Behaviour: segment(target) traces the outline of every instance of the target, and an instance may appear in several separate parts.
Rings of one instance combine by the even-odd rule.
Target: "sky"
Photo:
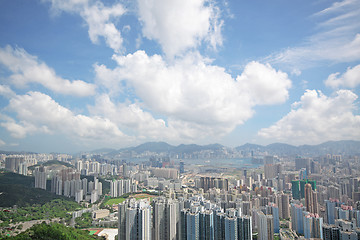
[[[164,141],[174,145],[194,143],[204,145],[216,142],[232,148],[246,143],[267,144],[278,142],[295,145],[312,144],[340,140],[360,140],[360,113],[359,109],[360,79],[360,0],[329,1],[325,0],[274,0],[268,1],[218,0],[1,0],[0,5],[0,149],[15,151],[56,152],[73,152],[105,148],[118,149],[151,141]]]

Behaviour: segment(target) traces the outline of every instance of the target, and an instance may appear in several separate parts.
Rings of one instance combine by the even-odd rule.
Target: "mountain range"
[[[271,155],[292,155],[313,156],[331,154],[360,155],[360,141],[348,140],[341,141],[330,141],[316,145],[305,145],[297,146],[281,143],[275,143],[264,146],[255,144],[248,143],[234,148],[230,148],[219,144],[202,145],[192,144],[181,144],[176,147],[165,142],[149,142],[133,147],[125,148],[117,150],[115,149],[99,149],[91,152],[93,154],[99,154],[109,156],[109,157],[129,153],[142,154],[147,153],[166,154],[171,155],[180,154],[194,154],[206,151],[210,152],[231,154],[238,153],[254,153],[265,152]]]

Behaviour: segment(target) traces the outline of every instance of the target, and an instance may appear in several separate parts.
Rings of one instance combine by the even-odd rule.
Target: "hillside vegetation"
[[[61,224],[55,223],[48,224],[44,223],[35,225],[24,232],[12,237],[6,237],[2,239],[21,240],[44,239],[71,240],[77,240],[100,239],[104,239],[104,238],[92,235],[89,235],[89,232],[83,230],[75,229],[71,227],[67,227]]]

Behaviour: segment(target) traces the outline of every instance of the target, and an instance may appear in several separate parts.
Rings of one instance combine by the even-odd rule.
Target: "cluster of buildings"
[[[360,240],[360,160],[359,156],[328,155],[314,158],[264,156],[262,160],[263,165],[255,169],[247,168],[238,169],[230,168],[220,173],[216,169],[206,168],[205,172],[198,172],[196,167],[189,167],[190,163],[185,160],[175,163],[168,157],[152,157],[149,161],[140,163],[127,163],[123,161],[113,161],[80,159],[72,161],[76,169],[67,168],[49,173],[45,167],[36,167],[33,173],[35,177],[35,187],[46,189],[47,178],[51,178],[51,190],[57,194],[73,197],[78,201],[88,200],[94,203],[102,192],[102,186],[97,177],[114,176],[117,180],[110,180],[110,197],[117,197],[143,189],[163,193],[160,198],[136,200],[131,198],[118,205],[118,223],[119,239],[247,239],[273,240],[275,236],[281,239],[319,239],[332,240],[341,239]],[[13,157],[4,161],[6,168],[19,172],[25,159]],[[89,177],[80,179],[82,175],[91,176],[94,180],[90,182]]]
[[[118,205],[118,217],[119,223],[118,225],[119,239],[160,239],[158,240],[172,239],[252,239],[252,230],[251,217],[242,214],[240,209],[227,209],[226,212],[220,207],[206,200],[201,196],[194,196],[187,200],[181,199],[176,200],[167,198],[157,198],[151,203],[146,199],[135,201],[133,198]]]
[[[80,173],[76,170],[72,168],[63,168],[60,170],[48,172],[47,167],[41,166],[37,166],[33,172],[33,175],[35,179],[35,188],[39,188],[47,190],[47,186],[48,178],[50,178],[51,187],[50,191],[58,195],[62,195],[68,197],[74,197],[76,202],[80,202],[84,200],[88,201],[92,203],[96,202],[102,194],[102,184],[95,175],[92,182],[87,180],[89,179],[84,177],[80,180]]]
[[[114,180],[110,181],[110,196],[113,197],[118,197],[123,195],[127,193],[136,192],[137,192],[137,183],[135,182],[131,179],[121,179],[119,180]]]
[[[84,178],[80,179],[80,173],[72,168],[64,168],[54,174],[51,179],[51,191],[59,195],[63,195],[69,197],[75,197],[75,201],[78,202],[85,200],[92,203],[95,203],[103,193],[103,187],[101,183],[96,176],[93,177],[93,181],[89,181],[88,178],[82,177]]]
[[[203,176],[195,174],[191,170],[186,172],[178,180],[182,185],[181,189],[164,188],[164,197],[157,198],[151,202],[143,199],[141,204],[133,199],[127,201],[119,205],[119,234],[125,239],[171,239],[250,239],[254,238],[272,240],[276,235],[281,239],[360,239],[360,162],[357,157],[344,159],[338,155],[329,155],[321,158],[303,158],[297,157],[292,160],[268,156],[263,159],[264,165],[257,169],[244,169],[241,176],[232,176],[228,173],[223,173],[221,177],[208,173]],[[129,210],[137,213],[137,218],[144,216],[151,222],[145,224],[149,229],[142,231],[143,226],[140,222],[129,224],[132,220],[127,219]],[[145,233],[145,235],[130,235],[136,233]]]

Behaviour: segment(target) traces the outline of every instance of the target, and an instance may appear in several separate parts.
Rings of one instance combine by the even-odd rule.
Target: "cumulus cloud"
[[[360,126],[360,115],[354,115],[353,112],[356,109],[355,102],[358,96],[349,90],[338,90],[335,95],[330,97],[326,96],[319,91],[313,90],[307,90],[302,97],[300,101],[293,104],[293,109],[287,115],[270,127],[261,129],[258,134],[262,137],[293,144],[317,144],[325,141],[334,140],[360,140],[360,136],[359,132]]]
[[[8,98],[14,97],[16,94],[12,91],[10,87],[5,85],[0,85],[0,95],[5,97]]]
[[[105,94],[97,97],[94,106],[88,106],[90,113],[97,116],[102,116],[110,120],[119,126],[130,134],[138,137],[136,138],[153,140],[162,138],[167,139],[169,138],[168,133],[168,129],[163,119],[155,119],[150,113],[145,111],[136,103],[132,103],[128,104],[124,103],[115,103],[111,100],[109,95]]]
[[[92,84],[79,80],[70,81],[57,76],[54,70],[46,65],[44,62],[39,61],[36,57],[29,54],[23,49],[19,48],[13,48],[9,45],[4,48],[0,48],[0,63],[8,69],[12,74],[8,78],[11,83],[19,87],[25,87],[29,83],[38,83],[55,92],[68,95],[84,96],[94,95],[96,86]]]
[[[340,74],[339,72],[331,74],[327,79],[325,82],[325,85],[334,88],[344,87],[349,88],[354,88],[360,85],[360,65],[358,65],[352,68],[349,67],[345,73],[341,75]]]
[[[103,65],[97,65],[95,69],[97,82],[109,89],[122,89],[125,85],[132,88],[142,107],[150,111],[167,117],[168,126],[183,130],[184,136],[190,137],[191,133],[196,134],[206,136],[210,134],[225,134],[233,130],[237,125],[241,124],[253,115],[253,106],[258,105],[264,105],[280,103],[286,101],[291,82],[285,73],[275,70],[269,65],[264,65],[257,62],[252,62],[247,65],[242,75],[235,79],[222,68],[217,66],[211,65],[208,61],[197,54],[190,54],[169,64],[160,55],[149,56],[142,50],[126,56],[113,56],[119,66],[114,69],[109,69]]]
[[[281,71],[277,71],[268,64],[265,65],[254,61],[247,64],[242,74],[236,78],[244,91],[248,91],[248,94],[255,100],[255,104],[266,105],[281,103],[285,102],[288,98],[288,90],[291,86],[291,82],[288,78],[287,74]]]
[[[163,0],[138,0],[138,12],[140,20],[143,25],[142,34],[149,39],[158,41],[162,47],[167,56],[181,55],[182,52],[190,48],[194,48],[200,45],[202,41],[206,41],[214,48],[219,45],[222,45],[222,40],[221,29],[224,23],[220,18],[220,11],[213,3],[205,0],[175,0],[171,1]]]
[[[58,14],[62,11],[79,14],[85,21],[89,28],[88,32],[90,39],[94,44],[99,42],[99,37],[104,37],[106,44],[116,52],[119,52],[123,50],[123,39],[120,31],[116,27],[114,23],[123,15],[126,11],[122,4],[118,3],[113,5],[110,7],[105,6],[102,2],[98,1],[80,0],[42,0],[44,1],[51,2],[52,10],[53,12]]]
[[[327,8],[313,15],[312,18],[318,22],[315,29],[315,34],[310,36],[299,46],[291,47],[272,55],[267,58],[271,63],[281,63],[296,68],[306,68],[314,66],[317,63],[322,61],[341,62],[348,62],[355,61],[360,59],[360,0],[342,0],[334,3]]]
[[[68,136],[74,136],[83,139],[95,139],[99,141],[111,139],[114,141],[123,140],[128,140],[128,137],[120,131],[116,125],[107,119],[95,116],[91,117],[79,114],[75,114],[68,109],[60,105],[49,96],[39,92],[29,92],[28,94],[22,95],[18,95],[10,100],[6,110],[16,113],[17,121],[9,117],[2,117],[2,121],[1,125],[9,131],[13,137],[20,138],[24,138],[27,134],[31,134],[36,132],[53,133],[62,133]]]

